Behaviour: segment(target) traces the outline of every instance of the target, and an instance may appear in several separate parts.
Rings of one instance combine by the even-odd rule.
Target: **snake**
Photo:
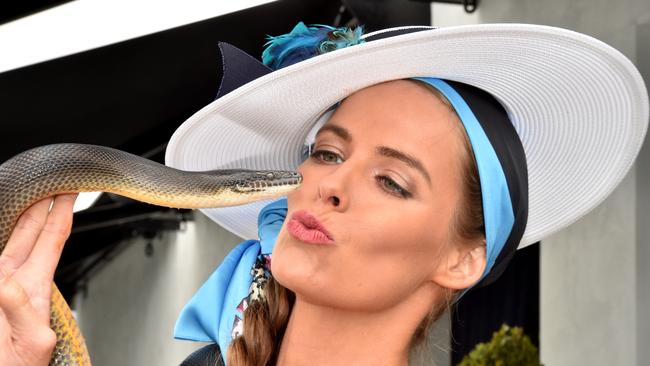
[[[0,255],[3,251],[22,213],[33,204],[39,200],[59,194],[86,192],[109,192],[153,205],[187,209],[212,208],[241,205],[255,201],[279,197],[298,187],[302,182],[302,175],[296,171],[286,170],[223,169],[204,171],[187,171],[176,169],[128,152],[105,146],[76,143],[60,143],[35,147],[17,154],[0,165]],[[92,365],[85,341],[68,305],[53,281],[51,299],[50,326],[56,334],[56,343],[49,365],[81,366]]]

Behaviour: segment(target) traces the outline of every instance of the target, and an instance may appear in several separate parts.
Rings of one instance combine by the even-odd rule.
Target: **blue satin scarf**
[[[173,336],[178,339],[218,343],[224,355],[224,362],[227,348],[233,338],[241,332],[243,313],[248,303],[251,285],[254,281],[252,270],[259,261],[263,262],[267,270],[270,268],[270,257],[277,237],[287,213],[287,202],[286,197],[272,202],[262,209],[258,217],[258,233],[261,240],[247,240],[240,243],[234,248],[183,308],[176,323]]]

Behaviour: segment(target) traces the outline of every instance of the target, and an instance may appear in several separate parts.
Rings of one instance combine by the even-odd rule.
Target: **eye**
[[[390,194],[399,196],[403,198],[411,198],[411,193],[407,191],[407,190],[403,188],[392,179],[390,177],[383,175],[379,175],[375,178],[385,191],[386,190]]]
[[[325,150],[316,150],[312,152],[311,157],[324,162],[327,163],[342,163],[343,161],[339,155],[331,151]]]

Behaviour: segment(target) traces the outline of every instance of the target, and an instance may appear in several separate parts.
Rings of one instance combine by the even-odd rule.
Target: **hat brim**
[[[190,172],[226,168],[263,169],[294,169],[301,163],[302,147],[306,136],[321,114],[334,104],[357,90],[383,81],[421,76],[453,80],[476,86],[492,94],[504,107],[522,142],[527,160],[529,185],[529,217],[519,248],[532,244],[576,221],[604,200],[625,176],[639,152],[647,130],[649,109],[648,94],[641,75],[632,62],[616,49],[590,36],[562,28],[533,24],[498,23],[441,27],[375,40],[326,53],[266,74],[227,93],[195,113],[176,130],[168,144],[165,159],[167,165]],[[224,228],[245,239],[257,239],[257,214],[269,201],[260,201],[240,206],[200,210]]]

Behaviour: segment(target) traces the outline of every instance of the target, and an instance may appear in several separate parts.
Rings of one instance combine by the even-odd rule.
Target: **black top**
[[[219,346],[215,343],[203,347],[195,351],[186,358],[179,366],[225,366],[221,352]]]

